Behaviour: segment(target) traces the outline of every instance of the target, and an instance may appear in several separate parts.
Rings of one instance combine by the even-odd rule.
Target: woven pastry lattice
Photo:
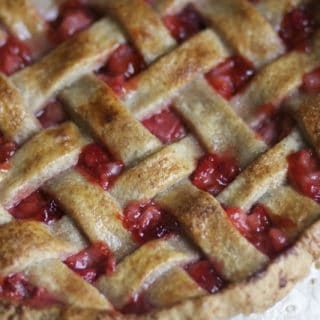
[[[220,318],[262,310],[286,294],[294,283],[305,275],[320,251],[317,246],[320,191],[320,165],[317,156],[320,144],[320,35],[319,31],[320,9],[316,1],[273,0],[247,1],[122,0],[62,1],[1,0],[0,61],[0,205],[0,295],[4,300],[3,315],[15,313],[58,317],[72,311],[110,317],[122,317],[121,313],[143,313],[132,317],[184,319],[197,313],[200,319]]]

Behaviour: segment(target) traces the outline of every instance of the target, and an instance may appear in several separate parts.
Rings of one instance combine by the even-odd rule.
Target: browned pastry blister
[[[58,8],[64,1],[0,0],[0,20],[5,30],[33,47],[34,63],[9,76],[0,75],[0,133],[18,145],[18,149],[9,161],[7,170],[0,170],[0,279],[15,273],[21,273],[33,286],[45,289],[57,301],[52,307],[37,308],[4,299],[0,300],[0,319],[142,319],[146,320],[225,319],[241,313],[262,312],[286,295],[297,282],[307,275],[313,262],[320,257],[320,204],[296,190],[288,178],[288,156],[311,146],[320,156],[320,93],[303,93],[300,89],[305,75],[320,66],[320,30],[314,32],[308,52],[287,51],[278,31],[285,12],[311,1],[295,0],[268,0],[258,1],[236,0],[215,1],[211,0],[123,0],[89,0],[99,20],[55,47],[47,40],[48,24],[44,17],[57,16]],[[284,232],[291,246],[275,257],[262,252],[235,226],[228,214],[228,208],[237,208],[248,213],[258,202],[271,211],[270,222],[290,221],[291,225]],[[148,200],[171,216],[182,232],[144,242],[138,242],[124,224],[127,204]],[[209,153],[223,154],[227,149],[242,171],[218,194],[213,195],[196,187],[190,180],[200,158]],[[132,43],[144,60],[143,70],[128,82],[133,85],[119,95],[97,75],[115,50],[125,43]],[[240,55],[251,61],[256,73],[247,85],[228,100],[212,89],[206,80],[206,74],[233,55]],[[82,149],[96,141],[107,150],[111,158],[122,162],[124,168],[109,190],[89,181],[77,166]],[[92,283],[86,281],[66,265],[66,259],[95,242],[105,243],[115,257],[116,267]],[[297,121],[293,130],[271,147],[252,129],[257,126],[260,107],[269,104],[277,106],[283,103]],[[58,202],[65,215],[48,226],[38,221],[21,221],[9,213],[24,199],[40,189]],[[143,125],[143,120],[157,113],[169,103],[187,129],[184,136],[171,143],[164,143]],[[205,21],[206,27],[180,45],[165,26],[164,17],[177,14],[190,3]],[[188,266],[206,259],[215,269],[227,284],[219,292],[211,294],[190,275]],[[68,121],[43,129],[37,116],[50,99],[58,99],[68,115]],[[140,315],[120,313],[139,295],[147,296],[152,309]]]

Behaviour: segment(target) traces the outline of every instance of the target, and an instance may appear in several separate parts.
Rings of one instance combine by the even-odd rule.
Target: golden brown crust
[[[306,70],[309,60],[307,55],[296,52],[292,52],[280,58],[274,62],[268,65],[264,68],[255,76],[242,95],[233,99],[232,103],[237,113],[248,122],[253,121],[259,107],[270,102],[276,104],[301,85],[302,81],[302,77]]]
[[[313,38],[311,52],[307,54],[295,51],[284,55],[273,62],[262,68],[259,72],[246,87],[244,92],[234,97],[231,102],[237,114],[249,124],[254,125],[259,111],[259,107],[270,103],[276,106],[285,98],[296,90],[302,84],[303,76],[306,72],[313,70],[318,64],[320,53],[320,32],[316,32]]]
[[[297,111],[297,116],[298,120],[308,139],[311,143],[315,149],[318,154],[320,154],[320,95],[316,94],[317,95],[307,95],[303,97],[299,108]]]
[[[71,270],[62,262],[56,259],[48,259],[41,262],[34,264],[25,270],[25,273],[29,281],[34,285],[41,288],[45,288],[51,295],[63,303],[63,304],[78,308],[104,310],[113,310],[112,306],[108,300],[92,286],[78,275]]]
[[[298,5],[307,1],[303,0],[266,0],[264,1],[260,1],[254,4],[256,9],[269,21],[275,30],[279,30],[280,25],[283,17],[285,13],[293,8],[298,6]]]
[[[182,181],[195,169],[195,159],[202,155],[202,150],[191,136],[165,147],[132,117],[140,119],[178,95],[174,102],[189,103],[186,109],[177,104],[176,109],[208,151],[221,151],[222,146],[241,145],[234,154],[244,168],[250,162],[255,161],[217,198],[229,205],[237,205],[247,210],[257,201],[262,202],[282,217],[289,217],[296,225],[287,235],[293,240],[319,216],[319,205],[297,193],[286,185],[287,155],[305,146],[297,131],[255,160],[267,148],[232,111],[226,102],[213,94],[209,102],[204,100],[210,96],[210,87],[196,79],[223,60],[228,54],[223,41],[227,40],[232,47],[250,59],[259,67],[278,56],[283,48],[278,36],[267,21],[272,8],[271,0],[267,0],[269,11],[261,14],[246,0],[211,1],[207,0],[193,1],[197,8],[209,21],[224,37],[222,41],[212,30],[202,31],[166,56],[161,56],[175,46],[175,42],[164,27],[160,19],[143,0],[95,1],[124,25],[125,32],[112,20],[105,18],[63,44],[32,66],[14,75],[12,79],[18,90],[4,78],[3,87],[11,90],[14,102],[19,99],[30,109],[25,112],[36,112],[54,94],[77,81],[70,89],[63,92],[71,115],[109,148],[112,153],[129,165],[109,195],[97,186],[85,186],[85,179],[72,170],[49,182],[46,187],[58,195],[67,215],[48,229],[39,223],[25,228],[26,235],[18,228],[19,222],[9,222],[12,218],[0,207],[1,230],[7,228],[18,241],[11,240],[5,231],[0,234],[1,246],[17,252],[18,245],[24,251],[19,259],[3,254],[3,275],[11,270],[25,272],[34,284],[45,287],[71,305],[37,311],[24,307],[0,310],[6,318],[63,319],[195,319],[221,319],[240,312],[260,311],[285,294],[295,282],[305,274],[314,258],[319,256],[320,227],[317,223],[286,253],[271,263],[265,271],[247,280],[242,280],[265,265],[268,259],[259,252],[233,227],[219,203],[211,196]],[[246,122],[251,124],[259,105],[265,103],[277,103],[301,84],[303,74],[318,65],[320,50],[319,32],[310,54],[294,53],[286,55],[261,71],[243,93],[233,101],[234,108]],[[104,240],[115,250],[120,264],[113,276],[100,278],[101,289],[118,308],[129,302],[133,294],[143,292],[152,296],[155,305],[165,309],[157,309],[145,316],[124,316],[103,311],[112,307],[97,290],[74,274],[61,261],[55,260],[65,253],[70,253],[88,244],[89,241]],[[39,175],[35,171],[26,169],[32,163],[26,151],[23,157],[23,147],[12,161],[15,168],[24,172],[22,184],[29,190],[22,190],[24,196],[40,186],[54,175],[75,165],[82,145],[90,141],[83,138],[75,126],[67,124],[43,133],[45,142],[51,143],[47,151],[38,135],[34,138],[38,145],[31,148]],[[178,219],[186,232],[175,245],[170,238],[144,244],[132,254],[122,258],[131,251],[129,234],[115,218],[128,201],[153,197]],[[132,81],[133,91],[123,97],[123,105],[102,82],[91,77],[79,78],[98,67],[118,45],[125,41],[125,34],[139,48],[147,63],[156,62]],[[179,266],[183,267],[204,253],[216,264],[222,260],[225,266],[224,277],[237,281],[215,296],[208,295]],[[14,174],[14,167],[7,175],[0,191],[0,200],[8,208],[19,199],[19,174]],[[160,0],[153,3],[156,8],[173,13],[186,4],[186,0]],[[207,133],[196,128],[202,110],[191,111],[198,101],[208,115]],[[317,125],[313,122],[305,132],[310,141],[317,145]],[[16,127],[24,126],[21,108],[18,108]],[[57,141],[47,132],[55,132],[62,140]],[[283,5],[293,5],[295,0],[282,0]],[[315,113],[306,116],[302,125],[307,127],[307,122]],[[9,103],[0,94],[0,103],[4,101],[10,109]],[[35,247],[40,248],[41,258],[37,256]],[[198,248],[194,253],[190,238]],[[150,37],[155,29],[159,29],[156,36]],[[130,6],[136,6],[137,12],[133,12]],[[247,150],[240,148],[244,145],[250,145]],[[212,104],[216,110],[208,112]],[[67,154],[67,159],[63,158],[62,150]],[[32,244],[25,243],[30,237]],[[217,115],[222,115],[219,123]],[[267,48],[265,38],[269,41]]]
[[[56,320],[61,319],[62,312],[60,308],[56,307],[45,309],[47,310],[41,309],[42,310],[34,309],[28,307],[10,303],[11,302],[0,301],[0,315],[1,319],[6,320]]]
[[[249,210],[252,205],[267,191],[281,185],[285,181],[288,166],[287,161],[287,157],[291,152],[299,150],[303,145],[300,135],[295,131],[290,135],[260,157],[250,165],[238,176],[236,180],[220,193],[217,198],[219,202],[229,206],[233,206],[242,208],[245,210]]]
[[[94,76],[85,76],[73,84],[70,88],[63,90],[60,95],[67,108],[76,120],[86,127],[101,141],[105,144],[116,159],[120,159],[127,165],[131,165],[132,163],[144,158],[158,149],[161,145],[160,141],[147,130],[139,121],[135,120],[127,109],[108,86]]]
[[[194,139],[190,137],[186,137],[178,142],[167,146],[158,152],[140,162],[138,165],[125,171],[118,179],[110,192],[120,204],[124,208],[129,201],[136,200],[140,200],[151,199],[159,193],[165,190],[184,178],[190,175],[195,168],[197,158],[201,155],[202,151]]]
[[[0,314],[5,319],[12,319],[8,316],[17,316],[13,319],[26,319],[32,315],[41,319],[59,320],[57,319],[83,320],[87,319],[89,314],[92,319],[118,320],[122,319],[131,320],[176,320],[193,319],[195,313],[200,320],[220,320],[225,319],[239,313],[249,314],[255,312],[261,312],[286,295],[298,281],[305,277],[309,270],[314,259],[320,258],[320,252],[318,244],[320,240],[320,222],[316,222],[312,227],[308,229],[292,248],[271,263],[266,270],[258,274],[251,279],[234,285],[215,295],[210,295],[185,301],[168,309],[153,312],[153,313],[141,316],[123,316],[115,314],[102,313],[97,311],[62,308],[53,308],[39,311],[30,309],[28,307],[16,306],[4,302],[0,303]],[[22,314],[26,317],[19,318]],[[291,268],[293,264],[296,268]],[[49,319],[44,317],[49,315]]]
[[[157,203],[177,218],[185,231],[203,251],[209,259],[223,275],[226,279],[234,282],[243,280],[263,267],[269,260],[266,256],[259,251],[240,234],[234,227],[224,211],[218,201],[209,194],[196,188],[189,182],[185,182],[171,190],[167,193],[156,198]]]
[[[190,276],[181,266],[173,268],[156,281],[152,285],[147,291],[148,300],[151,304],[157,308],[166,307],[169,305],[174,305],[187,299],[189,299],[202,296],[207,295],[207,291],[201,288]]]
[[[12,217],[0,204],[0,225],[7,223],[11,221],[12,221]]]
[[[126,257],[118,266],[116,271],[111,275],[107,277],[103,276],[99,279],[96,285],[102,293],[108,297],[115,307],[120,308],[124,307],[133,297],[146,287],[147,283],[152,283],[164,273],[171,268],[178,265],[182,265],[195,260],[198,258],[198,254],[189,247],[188,247],[178,238],[172,238],[167,240],[162,239],[151,241],[147,243],[138,249],[132,254]]]
[[[32,2],[27,0],[17,0],[13,1],[9,0],[1,0],[0,4],[1,8],[0,13],[0,21],[5,24],[9,30],[11,34],[20,39],[27,42],[32,49],[32,56],[37,57],[45,52],[50,46],[47,37],[48,26],[46,21],[41,17],[38,11],[34,6]]]
[[[112,251],[118,259],[120,259],[134,250],[136,244],[132,241],[130,233],[123,226],[120,218],[122,211],[116,202],[98,185],[88,183],[87,179],[75,170],[71,170],[46,183],[45,189],[55,197],[64,209],[72,218],[88,237],[91,242],[100,241],[104,241]]]
[[[74,252],[75,248],[68,243],[52,236],[46,226],[38,222],[22,222],[14,221],[0,226],[0,274],[3,276],[13,272],[21,271],[27,267],[39,261],[52,258],[58,258]]]
[[[34,309],[30,307],[26,306],[22,306],[10,303],[4,301],[0,301],[0,316],[2,320],[85,320],[89,319],[96,320],[123,320],[123,317],[116,313],[117,312],[109,311],[102,312],[98,310],[66,307],[53,307],[45,309]]]
[[[236,115],[226,100],[212,90],[207,82],[202,78],[192,82],[179,93],[178,97],[174,99],[173,106],[183,118],[187,124],[209,152],[223,153],[228,152],[237,159],[241,168],[243,168],[252,161],[267,148],[266,144]],[[246,148],[241,147],[246,144]]]
[[[43,19],[41,19],[35,8],[30,1],[24,0],[18,0],[14,1],[6,0],[1,0],[1,9],[0,18],[6,25],[10,27],[12,32],[17,36],[22,37],[21,39],[23,40],[28,37],[28,32],[31,37],[31,34],[42,31],[46,29],[46,25]],[[20,29],[18,23],[22,23],[26,27],[26,31],[24,32]]]
[[[146,2],[142,0],[114,0],[108,1],[94,0],[94,3],[103,8],[106,8],[120,23],[124,27],[136,46],[143,55],[147,63],[150,63],[163,54],[166,53],[175,46],[175,41],[171,36],[168,30],[164,25],[161,20],[154,12]],[[135,13],[133,16],[130,8],[134,8]]]
[[[67,122],[59,126],[45,130],[43,130],[25,144],[17,152],[11,160],[12,169],[6,174],[5,178],[0,185],[0,198],[1,202],[6,208],[10,208],[20,199],[28,196],[47,180],[65,170],[76,164],[80,152],[85,143],[85,139],[83,139],[77,127],[72,122]]]
[[[186,5],[190,3],[190,0],[157,0],[152,3],[153,8],[161,15],[163,16],[168,15],[173,15],[182,10]]]
[[[84,233],[80,231],[78,227],[73,219],[66,215],[59,220],[55,223],[50,226],[50,230],[53,235],[65,241],[70,243],[76,247],[78,252],[79,251],[88,246],[88,240]]]
[[[55,49],[37,63],[20,71],[12,76],[12,80],[19,90],[25,102],[29,107],[32,112],[39,111],[46,101],[59,90],[81,77],[83,75],[97,68],[119,44],[123,43],[125,39],[118,27],[111,19],[104,18],[85,31],[78,34]]]
[[[26,140],[36,132],[40,130],[40,124],[33,114],[28,112],[24,106],[20,95],[16,88],[13,86],[8,78],[1,74],[0,77],[0,128],[2,133],[6,136],[11,138],[18,143],[22,143]]]
[[[164,320],[179,319],[192,319],[193,314],[197,314],[197,319],[204,320],[220,320],[225,319],[239,313],[248,314],[254,312],[260,312],[268,307],[287,294],[296,282],[304,277],[310,269],[312,258],[305,248],[298,247],[280,257],[263,272],[250,280],[239,283],[226,289],[216,295],[203,297],[187,301],[179,305],[168,310],[155,312],[142,318],[146,320],[166,319]],[[296,268],[291,268],[293,264]]]
[[[258,201],[271,210],[272,214],[269,218],[276,223],[277,219],[280,217],[283,219],[289,219],[291,222],[289,227],[283,230],[290,241],[295,241],[296,237],[304,230],[310,226],[320,215],[320,208],[319,204],[311,199],[300,194],[291,187],[289,186],[282,186],[269,192]]]
[[[276,32],[272,28],[268,22],[252,7],[248,1],[244,0],[234,0],[218,1],[203,0],[199,1],[193,1],[198,9],[207,19],[212,26],[222,34],[226,39],[242,56],[246,57],[258,67],[267,63],[274,59],[280,54],[284,52],[284,48],[282,43]]]
[[[176,49],[158,60],[146,70],[133,79],[137,85],[136,91],[128,94],[124,99],[126,105],[136,118],[140,119],[153,111],[155,107],[168,102],[176,91],[200,75],[208,71],[216,65],[223,61],[227,54],[226,50],[222,43],[215,33],[210,30],[205,30],[196,35]]]

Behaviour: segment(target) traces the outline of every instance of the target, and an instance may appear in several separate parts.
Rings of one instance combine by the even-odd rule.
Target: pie
[[[286,295],[294,285],[308,274],[311,266],[320,256],[320,15],[319,1],[289,0],[91,0],[0,0],[0,319],[225,319],[240,313],[262,312]]]

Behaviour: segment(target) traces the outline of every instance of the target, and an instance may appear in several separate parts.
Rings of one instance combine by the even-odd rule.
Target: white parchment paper
[[[232,320],[320,320],[320,262],[313,266],[309,275],[302,282],[297,284],[288,296],[287,296],[273,307],[265,312],[264,314],[253,314],[249,316],[244,316],[240,315],[231,319]]]

